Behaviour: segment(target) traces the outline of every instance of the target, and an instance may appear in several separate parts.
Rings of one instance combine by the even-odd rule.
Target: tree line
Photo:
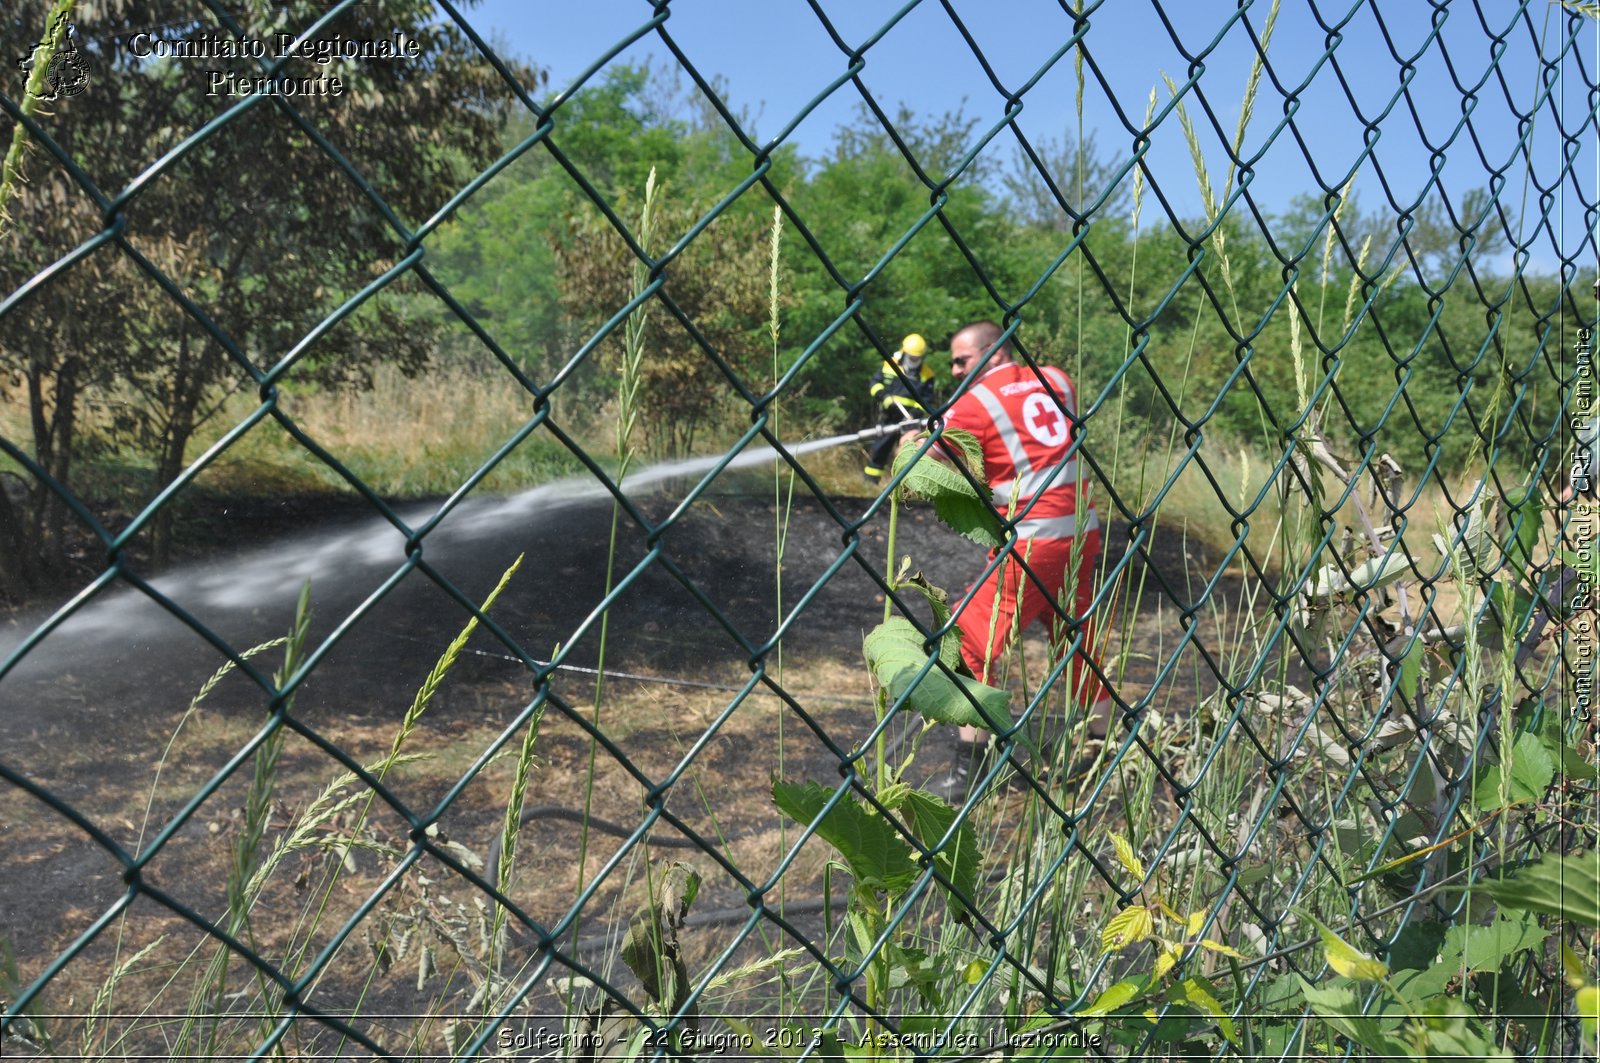
[[[560,378],[553,415],[580,428],[605,423],[621,330],[576,365],[572,359],[628,303],[632,253],[596,202],[631,219],[652,168],[662,188],[656,257],[690,233],[752,172],[752,157],[710,105],[668,72],[618,65],[556,108],[553,129],[424,241],[421,264],[324,330],[318,327],[349,299],[397,267],[410,251],[370,189],[405,223],[416,226],[492,160],[539,128],[460,35],[429,21],[427,3],[354,6],[347,37],[407,26],[425,50],[418,62],[350,64],[356,81],[341,99],[256,106],[189,151],[127,203],[113,225],[84,182],[112,196],[216,113],[179,63],[136,61],[114,43],[140,25],[186,18],[176,4],[102,5],[77,28],[98,74],[92,89],[41,121],[84,172],[76,176],[36,146],[0,237],[0,287],[13,294],[51,263],[88,248],[0,317],[0,391],[26,430],[11,440],[49,479],[13,471],[0,495],[0,589],[22,597],[66,571],[74,515],[50,482],[81,492],[96,461],[134,462],[146,468],[151,498],[194,461],[194,440],[228,398],[288,357],[296,386],[364,387],[377,363],[495,373],[499,367],[437,294],[446,290],[536,383]],[[905,156],[935,176],[958,164],[980,131],[961,113],[925,119],[903,106],[893,114],[894,138],[865,110],[818,159],[781,146],[759,182],[714,214],[664,270],[662,293],[676,312],[652,312],[643,377],[646,445],[662,456],[712,444],[750,421],[746,396],[768,391],[774,378],[769,289],[774,204],[784,204],[777,372],[801,366],[783,400],[786,431],[809,435],[872,423],[865,383],[906,332],[926,334],[948,391],[943,342],[964,321],[1000,315],[993,293],[1022,305],[1021,347],[1075,374],[1091,433],[1184,431],[1278,441],[1314,406],[1317,429],[1337,451],[1390,451],[1412,472],[1499,433],[1505,444],[1540,436],[1526,386],[1548,383],[1548,314],[1564,295],[1558,278],[1496,272],[1504,223],[1480,191],[1396,219],[1347,197],[1300,196],[1271,214],[1244,202],[1223,216],[1169,219],[1121,152],[1080,130],[1009,153],[998,137],[935,202]],[[238,15],[263,30],[307,7],[247,0]],[[39,29],[18,13],[0,20],[0,46],[21,55]],[[171,548],[171,507],[149,529],[157,561]],[[327,144],[349,160],[357,181],[329,159]],[[1197,175],[1157,173],[1164,190]]]

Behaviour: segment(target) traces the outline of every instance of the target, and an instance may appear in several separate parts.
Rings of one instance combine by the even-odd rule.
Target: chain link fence
[[[1350,1053],[1395,1007],[1368,985],[1343,1020],[1296,988],[1348,973],[1316,923],[1398,972],[1424,970],[1451,928],[1483,920],[1461,888],[1544,852],[1592,849],[1584,510],[1565,505],[1592,403],[1597,23],[1558,5],[1441,3],[1401,26],[1375,4],[1293,6],[1297,46],[1272,46],[1279,5],[1141,14],[1182,65],[1145,100],[1126,98],[1108,5],[1046,7],[998,30],[986,9],[927,0],[853,36],[818,2],[804,9],[837,48],[810,101],[764,140],[674,34],[674,4],[647,5],[555,96],[448,2],[433,14],[480,71],[478,117],[511,107],[509,148],[443,197],[391,196],[398,172],[449,152],[423,139],[363,142],[281,86],[328,70],[264,54],[246,88],[123,173],[65,134],[78,100],[118,91],[182,91],[154,59],[118,85],[94,61],[129,43],[60,34],[0,102],[27,147],[7,161],[9,287],[0,311],[13,411],[69,404],[66,362],[40,371],[38,311],[53,288],[96,274],[95,298],[138,302],[216,358],[226,391],[254,396],[200,456],[183,447],[148,504],[118,514],[18,416],[5,421],[6,527],[50,509],[89,551],[93,578],[14,613],[0,675],[9,860],[4,1054],[53,1058],[628,1058],[633,1056],[1243,1058]],[[1028,366],[1058,364],[1074,377],[1077,486],[1105,524],[1087,609],[1058,603],[1054,642],[1025,639],[995,684],[1011,692],[991,755],[949,805],[912,793],[952,769],[927,691],[960,681],[942,646],[955,625],[897,556],[958,587],[982,569],[981,553],[906,498],[904,466],[868,492],[839,491],[832,426],[799,412],[852,363],[865,381],[907,329],[879,296],[898,264],[931,244]],[[352,329],[439,318],[522,412],[435,501],[400,501],[296,412],[358,349]],[[584,335],[539,361],[481,316],[429,249],[517,161],[538,156],[580,202],[596,272]],[[733,160],[710,200],[687,213],[584,169],[564,132],[632,44],[669,56]],[[271,432],[346,486],[333,536],[299,535],[310,511],[212,516],[223,539],[258,519],[295,538],[156,576],[143,551],[220,463]],[[782,154],[813,110],[859,100],[917,206],[914,221],[843,250],[795,193]],[[310,285],[329,239],[351,260],[312,319],[230,316],[230,306],[273,313],[271,274],[245,284],[251,303],[140,227],[175,202],[305,245],[309,272],[284,257],[282,285]],[[335,186],[375,227],[292,234],[294,218],[229,214],[187,176],[194,159],[269,119],[297,146],[255,164]],[[875,57],[936,22],[993,90],[961,137],[931,145],[870,88]],[[770,223],[772,366],[732,349],[696,283],[723,219],[741,209]],[[636,463],[628,431],[651,404],[652,329],[674,334],[699,386],[737,413],[710,457]],[[1050,238],[1001,265],[960,198],[1003,148]],[[222,40],[332,36],[371,5],[212,5],[171,15]],[[1098,114],[1102,168],[1062,170],[1023,116],[1063,84]],[[1489,971],[1504,982],[1500,1029],[1514,1039],[1565,1005],[1512,987],[1557,980],[1541,932]],[[849,648],[890,612],[916,623],[912,677],[883,688]],[[1093,620],[1112,718],[1103,744],[1068,688]],[[794,336],[783,278],[809,268],[832,286],[825,327]],[[502,498],[484,484],[541,445],[579,473]],[[1048,43],[1037,68],[1007,71],[980,46],[997,31]],[[1275,180],[1308,193],[1297,220],[1256,189]],[[150,386],[142,368],[111,368],[106,394]],[[992,563],[1021,565],[1013,511]],[[1577,1027],[1549,1019],[1543,1051],[1568,1049]],[[45,324],[69,345],[93,324],[72,317]],[[967,321],[917,322],[938,347]],[[1377,208],[1363,224],[1345,211],[1357,186]],[[1113,327],[1084,335],[1084,301]],[[64,188],[41,216],[22,206]]]

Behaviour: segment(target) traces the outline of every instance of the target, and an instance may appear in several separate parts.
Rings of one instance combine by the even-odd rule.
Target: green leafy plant
[[[845,924],[845,969],[861,973],[867,1007],[881,1010],[898,990],[911,993],[918,1007],[936,1015],[949,1004],[950,987],[961,984],[964,966],[950,956],[931,952],[897,924],[896,912],[909,902],[931,863],[933,888],[958,920],[968,919],[979,881],[980,847],[971,821],[940,797],[898,780],[906,764],[887,765],[881,741],[871,802],[860,800],[851,788],[833,789],[814,782],[773,781],[772,796],[777,808],[832,846],[851,881]],[[959,629],[954,625],[946,594],[911,569],[908,557],[893,572],[890,589],[924,602],[932,612],[934,629],[944,629],[931,648],[923,629],[905,617],[890,615],[864,637],[863,652],[877,692],[877,712],[880,723],[893,706],[918,715],[928,724],[967,725],[995,732],[1010,731],[1009,694],[962,673]],[[895,518],[906,491],[931,502],[938,517],[951,528],[986,545],[1000,545],[999,525],[983,491],[948,465],[916,460],[917,450],[908,446],[896,457],[894,476],[906,473],[891,496],[890,558],[895,556]],[[954,452],[981,469],[981,453],[970,434],[951,431],[942,435]],[[868,1037],[867,1045],[875,1054],[882,1045]]]
[[[1167,1006],[1169,1028],[1189,1015],[1196,1020],[1185,1024],[1185,1037],[1193,1037],[1196,1026],[1213,1023],[1231,1045],[1239,1043],[1239,1029],[1221,1002],[1226,996],[1206,978],[1196,973],[1169,980],[1176,966],[1189,953],[1200,950],[1234,959],[1245,959],[1240,952],[1227,944],[1201,936],[1208,916],[1205,908],[1183,915],[1159,890],[1160,881],[1151,877],[1128,840],[1113,831],[1109,834],[1117,861],[1139,884],[1139,900],[1111,918],[1100,935],[1104,954],[1121,953],[1149,942],[1152,947],[1152,968],[1145,974],[1122,978],[1077,1014],[1084,1017],[1117,1014],[1123,1018],[1122,1038],[1141,1032],[1140,1025],[1159,1026],[1149,1003],[1154,998]],[[1143,1016],[1144,1023],[1128,1021]]]

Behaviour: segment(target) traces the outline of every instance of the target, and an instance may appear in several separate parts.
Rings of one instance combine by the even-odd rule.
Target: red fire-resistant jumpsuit
[[[1077,460],[1067,458],[1072,425],[1033,369],[1019,362],[990,367],[948,411],[944,425],[969,431],[982,443],[986,476],[998,511],[1009,519],[1018,519],[1015,553],[969,591],[958,608],[963,660],[976,676],[987,682],[994,662],[999,659],[1016,623],[1018,633],[1036,619],[1059,620],[1056,607],[1066,586],[1072,603],[1061,608],[1086,619],[1093,595],[1093,573],[1102,543],[1098,519],[1092,506],[1077,507]],[[1091,707],[1102,697],[1099,682],[1088,662],[1097,658],[1093,626],[1086,625],[1084,643],[1072,662],[1073,702],[1082,707]],[[1049,366],[1040,370],[1072,414],[1076,409],[1075,389],[1064,373]],[[1080,539],[1075,580],[1069,576],[1076,539]],[[1016,559],[1023,558],[1036,579],[1030,578]]]

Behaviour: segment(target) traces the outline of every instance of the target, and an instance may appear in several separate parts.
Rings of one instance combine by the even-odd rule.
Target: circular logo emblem
[[[1062,446],[1068,440],[1068,421],[1053,401],[1044,392],[1036,392],[1027,396],[1022,409],[1024,424],[1031,435],[1042,444],[1052,447]]]
[[[59,51],[52,57],[46,72],[46,83],[53,97],[73,97],[82,93],[88,85],[88,74],[86,66],[76,48],[68,48]]]

